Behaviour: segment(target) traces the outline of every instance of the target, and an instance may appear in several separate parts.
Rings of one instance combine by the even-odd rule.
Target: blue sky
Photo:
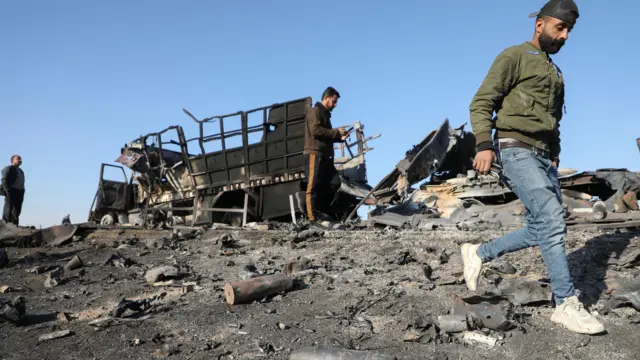
[[[363,121],[367,134],[383,134],[371,144],[375,149],[367,155],[370,184],[376,184],[410,148],[448,117],[455,127],[468,121],[468,105],[496,55],[504,48],[531,39],[534,21],[526,16],[546,3],[538,0],[446,1],[154,1],[4,1],[0,1],[0,121],[1,125],[0,165],[8,164],[11,154],[21,153],[28,183],[21,224],[50,226],[69,213],[73,222],[85,221],[96,189],[100,162],[113,163],[121,146],[139,135],[182,124],[190,137],[196,135],[196,128],[181,110],[184,106],[199,117],[230,113],[307,96],[316,101],[328,84],[337,88],[342,96],[332,118],[335,124]],[[640,157],[635,141],[640,134],[637,106],[639,74],[636,24],[640,2],[620,0],[613,7],[602,1],[577,1],[582,15],[563,50],[553,58],[565,75],[567,113],[562,121],[562,166],[585,170],[607,167],[639,169]]]

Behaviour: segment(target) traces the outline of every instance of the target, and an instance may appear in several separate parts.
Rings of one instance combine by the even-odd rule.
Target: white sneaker
[[[557,307],[551,317],[551,321],[562,325],[571,331],[584,334],[597,334],[605,331],[604,326],[584,308],[583,304],[578,300],[577,296],[572,296],[565,299],[563,303]]]
[[[461,253],[464,266],[463,274],[467,286],[470,291],[476,291],[478,280],[479,275],[482,267],[482,262],[480,258],[477,254],[477,251],[480,245],[481,244],[463,244],[461,247]]]

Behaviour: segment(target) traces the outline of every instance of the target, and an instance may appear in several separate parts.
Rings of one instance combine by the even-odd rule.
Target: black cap
[[[569,24],[573,26],[576,22],[579,16],[579,12],[577,6],[573,0],[550,0],[542,7],[540,11],[530,14],[528,18],[532,18],[540,15],[543,16],[550,16],[556,18]]]

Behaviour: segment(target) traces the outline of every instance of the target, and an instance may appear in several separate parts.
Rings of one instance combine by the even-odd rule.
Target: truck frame
[[[185,113],[196,122],[199,132],[197,137],[187,139],[182,126],[171,126],[161,131],[144,135],[126,144],[115,161],[132,169],[128,180],[123,167],[102,163],[98,188],[87,219],[105,225],[115,224],[144,226],[164,224],[171,226],[181,224],[195,226],[223,223],[239,226],[251,221],[277,220],[297,222],[300,216],[305,214],[306,165],[303,153],[305,118],[312,105],[311,96],[299,99],[225,115],[211,117],[199,120],[184,108]],[[372,150],[367,142],[380,136],[365,137],[363,124],[356,122],[339,127],[354,129],[348,140],[334,147],[338,152],[334,162],[342,181],[340,189],[328,208],[322,210],[339,222],[346,219],[349,214],[367,195],[372,188],[367,183],[365,154]],[[124,182],[104,179],[104,167],[120,167],[124,175]],[[241,125],[239,129],[227,130],[226,123],[239,120]],[[209,135],[204,128],[216,122],[218,130]],[[249,118],[261,117],[260,124],[250,125]],[[230,146],[234,137],[240,146]],[[214,143],[216,151],[206,151]],[[259,137],[260,141],[251,142],[250,138]],[[189,147],[199,150],[194,153],[189,152]],[[171,133],[175,139],[167,140]],[[167,147],[178,147],[174,151]],[[348,141],[355,136],[353,143]]]

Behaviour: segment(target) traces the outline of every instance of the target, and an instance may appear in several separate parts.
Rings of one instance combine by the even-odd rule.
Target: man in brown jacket
[[[340,96],[337,90],[329,86],[323,93],[321,101],[316,103],[314,107],[309,111],[306,117],[304,152],[307,169],[306,205],[308,217],[312,225],[316,225],[319,209],[322,209],[339,189],[341,182],[334,164],[334,156],[333,143],[344,141],[347,137],[347,130],[340,128],[333,128],[330,120],[332,111],[337,105]]]

